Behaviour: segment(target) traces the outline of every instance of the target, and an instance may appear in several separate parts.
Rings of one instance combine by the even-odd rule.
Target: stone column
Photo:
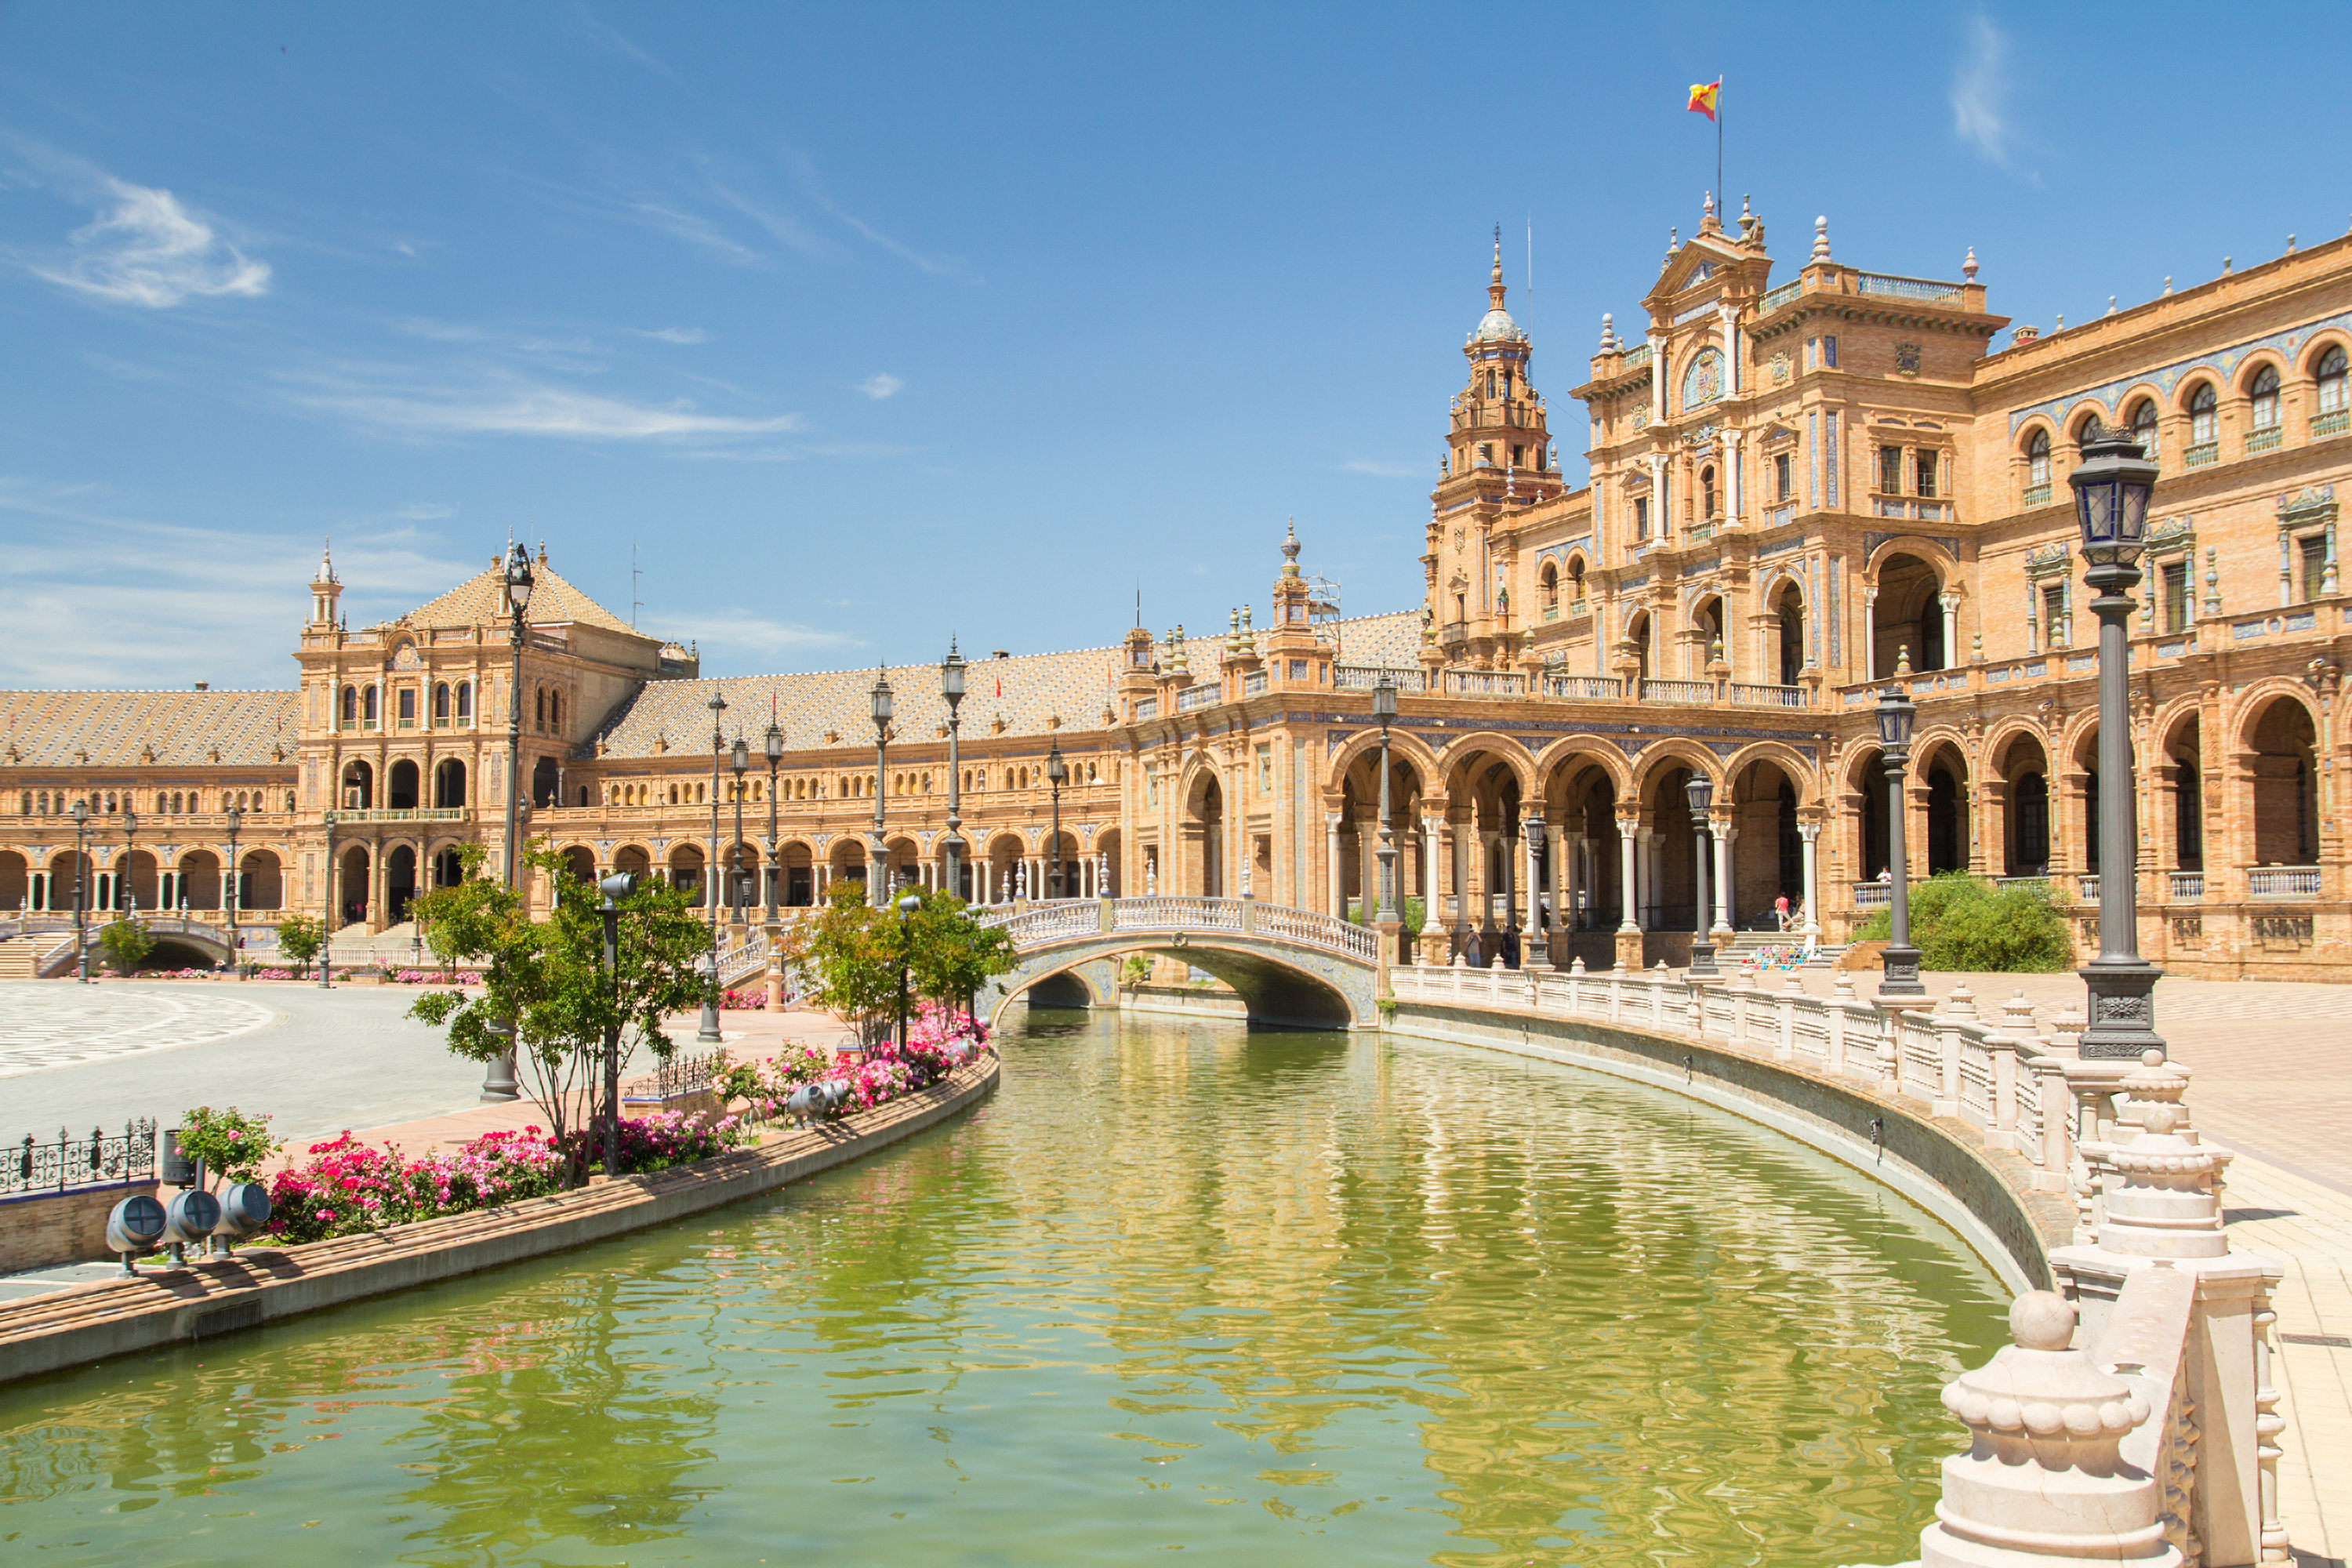
[[[1951,668],[1960,667],[1965,661],[1959,658],[1957,644],[1957,596],[1948,591],[1938,595],[1942,615],[1943,638],[1943,668]]]
[[[383,915],[386,897],[384,857],[382,844],[378,842],[368,845],[370,858],[366,908],[364,921],[367,931],[373,934],[384,929]],[[518,873],[527,889],[534,875],[528,867],[519,867]],[[229,890],[226,879],[229,873],[224,864],[222,893],[224,910]]]
[[[1327,900],[1329,912],[1337,918],[1345,920],[1346,910],[1339,838],[1340,814],[1336,811],[1327,813]]]
[[[1471,928],[1470,910],[1469,843],[1471,833],[1466,813],[1457,808],[1452,820],[1451,877],[1454,910],[1451,952],[1460,954]]]
[[[1877,588],[1874,584],[1864,586],[1863,633],[1861,647],[1862,680],[1866,681],[1874,680],[1874,608]]]
[[[1819,917],[1818,840],[1822,824],[1817,822],[1800,822],[1799,828],[1802,842],[1802,898],[1804,906],[1803,934],[1817,938],[1821,931]]]
[[[1734,839],[1737,832],[1728,816],[1717,816],[1711,822],[1715,865],[1715,912],[1712,934],[1718,932],[1727,935],[1733,931],[1732,913],[1734,908],[1731,885]]]
[[[1642,930],[1638,916],[1639,907],[1636,895],[1636,831],[1633,818],[1621,812],[1616,820],[1620,863],[1621,905],[1621,921],[1618,930],[1621,934],[1638,935]]]

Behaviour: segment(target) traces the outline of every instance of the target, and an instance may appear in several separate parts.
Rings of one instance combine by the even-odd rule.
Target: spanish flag
[[[1708,84],[1694,84],[1690,87],[1687,109],[1691,111],[1704,113],[1711,121],[1717,119],[1717,102],[1721,85],[1721,77]]]

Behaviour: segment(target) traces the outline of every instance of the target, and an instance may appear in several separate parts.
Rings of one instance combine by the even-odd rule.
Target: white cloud
[[[1411,479],[1429,471],[1423,467],[1398,462],[1364,459],[1353,459],[1342,465],[1345,471],[1386,479]]]
[[[739,609],[712,612],[698,608],[688,619],[648,618],[643,628],[648,635],[696,640],[709,660],[713,651],[783,655],[815,649],[865,646],[847,635],[771,618]]]
[[[488,379],[464,385],[387,385],[343,376],[315,379],[310,390],[297,391],[295,400],[375,429],[428,435],[520,435],[590,440],[719,440],[793,431],[804,423],[797,413],[758,418],[703,413],[687,399],[656,405],[598,395],[510,377]]]
[[[877,401],[888,398],[902,390],[905,384],[899,377],[885,373],[878,373],[858,384],[857,390],[869,398]]]
[[[100,217],[69,235],[69,250],[47,262],[26,263],[37,276],[95,298],[154,309],[171,308],[193,297],[257,297],[266,293],[271,274],[268,265],[247,258],[165,190],[138,185],[109,176],[100,176],[103,198],[113,203]]]
[[[625,329],[635,335],[679,345],[699,344],[709,341],[711,335],[706,329],[673,327],[655,330],[636,329]]]
[[[2017,128],[2009,116],[2009,103],[2012,84],[2010,40],[1989,17],[1980,13],[1968,18],[1964,44],[1949,93],[1956,133],[1965,142],[1973,144],[1989,161],[2004,169],[2010,168],[2021,142]]]

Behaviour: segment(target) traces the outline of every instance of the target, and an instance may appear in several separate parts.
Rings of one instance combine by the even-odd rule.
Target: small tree
[[[2053,973],[2067,968],[2073,953],[2064,921],[2047,883],[2029,883],[1998,889],[1986,879],[1954,872],[1938,874],[1915,886],[1910,895],[1911,939],[1921,953],[1921,968],[1933,972]],[[1881,909],[1856,931],[1856,941],[1887,940],[1891,935],[1891,910]]]
[[[153,939],[142,926],[131,919],[122,918],[111,921],[100,931],[98,941],[115,970],[121,974],[129,974],[153,949]]]
[[[565,1140],[576,1095],[593,1083],[607,1028],[619,1032],[623,1061],[642,1043],[666,1062],[675,1048],[661,1026],[667,1016],[698,1006],[706,986],[700,965],[709,940],[686,891],[649,879],[619,903],[618,973],[604,971],[600,896],[593,885],[575,879],[562,858],[534,842],[522,859],[550,878],[557,902],[548,920],[532,921],[519,893],[479,873],[487,856],[478,845],[462,848],[460,881],[421,896],[414,907],[442,953],[484,962],[482,993],[428,991],[411,1006],[411,1016],[446,1028],[453,1053],[487,1063],[511,1048],[559,1144]]]
[[[324,951],[328,940],[323,920],[301,914],[288,914],[278,924],[278,940],[280,952],[292,960],[299,969],[307,969],[310,961]]]
[[[903,919],[896,907],[878,910],[866,904],[862,883],[836,884],[822,914],[793,927],[784,939],[783,957],[808,976],[810,999],[855,1023],[868,1041],[879,1039],[896,1021],[902,963],[912,993],[967,1009],[984,981],[1013,967],[1015,958],[1011,938],[1001,927],[983,927],[971,918],[962,901],[945,892],[908,888],[898,896],[916,898],[918,910]]]

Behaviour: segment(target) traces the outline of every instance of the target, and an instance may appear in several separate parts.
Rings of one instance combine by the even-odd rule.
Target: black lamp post
[[[907,1043],[908,1004],[908,979],[911,955],[909,924],[912,915],[920,910],[921,901],[919,896],[911,892],[896,901],[899,916],[901,959],[898,1002],[898,1043],[902,1058]]]
[[[619,1076],[618,1041],[621,1030],[618,1005],[618,910],[615,900],[634,894],[637,880],[635,873],[620,873],[600,880],[604,970],[607,977],[609,1010],[604,1031],[604,1173],[609,1177],[617,1173]]]
[[[89,968],[84,881],[85,835],[89,813],[86,800],[78,799],[71,809],[77,837],[74,892],[74,915],[78,958],[78,981],[86,985],[89,982]]]
[[[713,771],[709,793],[711,808],[709,852],[706,858],[704,892],[709,905],[709,968],[708,982],[697,1035],[698,1044],[716,1044],[724,1040],[719,1023],[719,918],[717,841],[720,828],[720,766],[726,745],[720,721],[727,707],[722,692],[715,689],[707,706],[713,715]]]
[[[1391,816],[1391,727],[1398,713],[1397,690],[1391,676],[1384,670],[1372,692],[1372,710],[1380,727],[1379,830],[1376,854],[1378,884],[1372,924],[1374,928],[1387,933],[1398,920],[1395,883],[1396,851]]]
[[[332,832],[336,814],[331,810],[322,814],[323,842],[322,912],[324,922],[319,961],[319,986],[323,989],[331,988],[330,976],[332,938],[337,926],[337,890],[336,858],[332,846]],[[500,1074],[495,1065],[486,1079],[484,1098],[506,1099],[511,1095],[491,1095],[490,1090]],[[512,1067],[509,1063],[504,1075],[509,1088],[513,1089]]]
[[[1709,816],[1714,789],[1713,781],[1704,773],[1694,771],[1686,780],[1685,793],[1694,827],[1695,888],[1697,906],[1689,975],[1695,978],[1718,976],[1720,972],[1715,961],[1715,947],[1710,937],[1709,870],[1711,845]]]
[[[1050,787],[1051,807],[1049,850],[1050,868],[1047,881],[1046,896],[1050,899],[1060,899],[1063,895],[1064,865],[1061,854],[1058,803],[1060,791],[1068,776],[1068,768],[1059,751],[1057,740],[1050,747],[1045,768]]]
[[[735,833],[728,852],[730,922],[739,927],[745,923],[744,904],[740,884],[740,852],[741,845],[743,800],[745,793],[745,776],[750,762],[749,746],[740,732],[730,749],[730,764],[734,774]]]
[[[949,707],[948,810],[945,837],[941,846],[948,892],[961,900],[965,897],[962,877],[963,849],[961,835],[960,797],[960,704],[965,693],[967,665],[960,657],[952,633],[950,653],[940,666],[942,695]]]
[[[765,752],[771,774],[768,795],[769,815],[767,837],[767,856],[772,864],[766,878],[765,922],[772,934],[778,922],[778,883],[783,875],[778,822],[778,771],[784,748],[783,734],[778,722],[772,717],[764,737]]]
[[[1875,712],[1889,793],[1890,941],[1883,954],[1882,997],[1925,997],[1927,994],[1919,977],[1919,952],[1910,943],[1905,782],[1916,709],[1899,680],[1884,689]]]
[[[508,763],[504,805],[503,870],[506,888],[519,893],[519,846],[521,792],[520,743],[522,730],[522,664],[527,610],[535,582],[527,548],[520,541],[510,542],[503,570],[509,611],[510,667]],[[520,1098],[514,1046],[514,1019],[506,1020],[507,1047],[490,1065],[479,1097],[485,1101],[510,1101]],[[321,984],[326,984],[325,965],[322,960]],[[331,864],[329,880],[334,880]]]
[[[2153,1029],[2153,990],[2161,972],[2142,959],[2137,946],[2137,824],[2127,697],[2129,590],[2140,582],[2139,558],[2145,548],[2148,503],[2159,470],[2127,433],[2102,427],[2084,444],[2084,461],[2071,473],[2086,568],[2084,581],[2096,594],[2091,606],[2099,622],[2098,750],[2101,779],[2099,955],[2080,971],[2090,994],[2089,1024],[2080,1041],[2084,1058],[2135,1059],[2149,1049],[2163,1052],[2165,1042]]]
[[[869,858],[867,899],[871,908],[881,909],[888,907],[887,851],[885,837],[885,815],[887,744],[894,707],[894,695],[884,672],[877,668],[877,677],[870,693],[872,717],[877,731],[877,763],[874,791],[874,816]]]
[[[243,812],[232,805],[226,813],[228,842],[228,870],[225,882],[223,901],[226,917],[226,940],[232,969],[238,966],[237,907],[239,856],[237,847],[237,837]]]

